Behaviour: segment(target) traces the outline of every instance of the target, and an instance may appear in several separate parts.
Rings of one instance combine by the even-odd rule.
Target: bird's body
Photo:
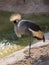
[[[19,14],[14,14],[10,17],[10,21],[14,23],[14,30],[17,36],[20,37],[23,35],[29,35],[30,38],[32,37],[30,36],[32,36],[39,40],[43,40],[43,42],[45,42],[45,38],[42,31],[41,32],[41,28],[38,26],[40,25],[38,25],[32,21],[28,20],[21,20],[21,15]],[[30,39],[29,50],[29,57],[30,55],[31,43],[31,39]]]
[[[38,40],[38,38],[41,39],[43,38],[43,33],[41,32],[41,28],[36,24],[33,22],[29,20],[23,20],[19,21],[19,22],[14,24],[14,30],[17,36],[20,37],[23,35],[31,35],[37,38]]]

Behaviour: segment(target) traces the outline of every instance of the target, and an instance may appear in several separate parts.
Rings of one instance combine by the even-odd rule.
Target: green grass
[[[25,18],[36,22],[39,26],[40,24],[40,26],[42,30],[43,31],[45,32],[49,31],[49,17],[49,13],[43,13],[41,14],[29,14],[31,15],[27,14],[29,15],[24,15]],[[48,27],[47,31],[45,31],[45,26],[47,26]]]
[[[26,46],[27,44],[28,43],[29,43],[28,39],[29,41],[29,37],[28,36],[24,36],[21,38],[17,38],[14,32],[13,27],[13,22],[12,24],[9,20],[9,18],[12,13],[10,12],[4,11],[0,11],[0,40],[6,39],[9,40],[9,41],[22,46]],[[34,21],[39,25],[41,26],[39,27],[41,27],[43,32],[45,32],[49,31],[49,17],[49,13],[45,13],[47,14],[31,14],[23,15],[24,20],[25,19],[28,19]],[[48,27],[47,31],[45,31],[45,26],[48,26]],[[33,38],[32,39],[33,41]]]

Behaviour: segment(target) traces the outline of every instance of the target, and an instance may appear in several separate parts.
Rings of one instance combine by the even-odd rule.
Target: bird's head
[[[12,14],[10,17],[10,21],[16,23],[17,23],[22,19],[21,14],[17,13],[18,14]]]

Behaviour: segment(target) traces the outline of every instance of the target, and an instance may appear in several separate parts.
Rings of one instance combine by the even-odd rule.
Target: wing
[[[19,29],[27,27],[25,28],[29,28],[35,31],[38,31],[42,29],[39,27],[40,26],[36,24],[29,20],[21,20],[18,25],[18,27]]]
[[[42,40],[44,35],[43,36],[43,32],[42,32],[40,27],[38,27],[40,26],[35,23],[31,21],[27,20],[21,20],[18,25],[18,28],[22,30],[24,33],[25,35],[26,33],[29,34],[31,33],[35,38]]]

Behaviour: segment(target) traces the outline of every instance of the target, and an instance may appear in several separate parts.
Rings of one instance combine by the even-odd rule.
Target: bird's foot
[[[27,59],[31,57],[30,55],[29,55],[24,57]]]

